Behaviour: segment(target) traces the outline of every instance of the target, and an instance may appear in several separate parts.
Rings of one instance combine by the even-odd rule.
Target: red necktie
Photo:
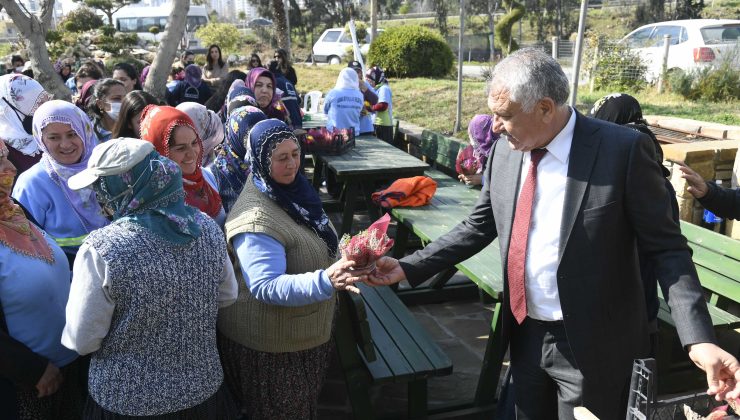
[[[528,239],[534,195],[536,190],[536,183],[537,165],[547,151],[546,149],[536,149],[531,151],[531,164],[517,202],[508,253],[507,268],[509,291],[509,295],[511,310],[518,324],[522,323],[527,314],[527,306],[525,288],[525,265]]]

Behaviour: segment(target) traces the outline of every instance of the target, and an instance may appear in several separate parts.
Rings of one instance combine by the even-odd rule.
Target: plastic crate
[[[631,381],[626,420],[686,420],[682,406],[686,405],[699,414],[706,416],[714,408],[723,404],[716,401],[713,396],[708,395],[703,391],[669,398],[660,401],[656,397],[657,381],[655,376],[656,368],[656,363],[654,359],[640,359],[634,361]]]

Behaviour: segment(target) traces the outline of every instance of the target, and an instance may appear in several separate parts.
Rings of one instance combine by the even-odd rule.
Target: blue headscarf
[[[332,227],[324,210],[319,196],[305,176],[299,172],[292,183],[288,185],[281,185],[274,181],[270,175],[271,157],[274,150],[284,141],[292,141],[300,147],[299,143],[292,130],[283,122],[277,119],[269,119],[257,123],[249,133],[249,142],[248,155],[252,172],[252,180],[256,188],[268,196],[287,212],[293,220],[312,229],[325,243],[331,257],[336,257],[338,244],[337,234]]]
[[[93,185],[99,200],[114,211],[113,217],[114,223],[129,221],[148,229],[167,241],[180,245],[186,245],[201,235],[201,226],[207,217],[196,208],[186,205],[184,200],[185,196],[181,170],[176,163],[153,150],[148,156],[134,166],[131,170],[118,175],[105,176],[98,179]]]
[[[267,118],[262,111],[255,107],[247,106],[235,109],[229,117],[226,126],[226,141],[216,149],[216,156],[211,167],[213,173],[216,178],[224,210],[229,212],[242,190],[250,171],[249,165],[246,159],[246,150],[245,141],[251,128],[257,123]]]

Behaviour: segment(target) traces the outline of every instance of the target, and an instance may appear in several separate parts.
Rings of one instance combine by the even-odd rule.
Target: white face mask
[[[111,108],[109,111],[106,111],[109,117],[115,121],[118,119],[121,107],[121,102],[109,102],[109,104]]]
[[[15,68],[15,72],[20,73],[22,73],[24,68],[24,66],[19,66]]]

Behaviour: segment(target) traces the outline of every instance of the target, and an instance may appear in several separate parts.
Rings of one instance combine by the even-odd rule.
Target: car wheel
[[[330,64],[334,65],[339,64],[341,63],[341,59],[339,57],[335,56],[330,56],[328,60]]]

